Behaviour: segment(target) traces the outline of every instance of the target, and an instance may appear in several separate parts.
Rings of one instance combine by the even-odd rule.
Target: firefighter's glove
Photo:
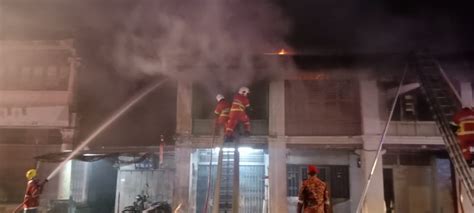
[[[454,123],[450,123],[450,127],[451,131],[455,133],[459,130],[459,126],[458,125]]]

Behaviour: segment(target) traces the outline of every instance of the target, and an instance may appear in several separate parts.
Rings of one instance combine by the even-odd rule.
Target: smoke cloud
[[[267,0],[226,0],[187,1],[183,2],[159,0],[160,1],[145,1],[136,6],[128,15],[123,27],[114,38],[112,53],[113,62],[117,69],[124,71],[126,75],[133,76],[152,75],[163,75],[178,80],[190,80],[201,84],[212,91],[219,89],[232,90],[244,85],[248,85],[253,81],[276,76],[282,64],[276,57],[264,56],[264,53],[275,51],[284,46],[283,39],[288,30],[288,25],[279,9]]]

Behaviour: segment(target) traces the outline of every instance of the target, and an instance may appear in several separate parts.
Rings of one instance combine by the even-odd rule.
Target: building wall
[[[386,119],[387,109],[391,104],[387,90],[394,87],[386,88],[377,86],[378,80],[369,69],[359,76],[355,75],[348,78],[343,75],[327,75],[323,78],[307,79],[288,79],[282,84],[283,89],[274,82],[270,82],[269,118],[270,122],[269,129],[270,136],[263,134],[260,138],[269,145],[269,159],[277,153],[279,158],[277,163],[275,157],[269,163],[269,184],[271,212],[290,212],[294,211],[296,206],[296,197],[288,197],[287,205],[281,204],[279,197],[271,194],[275,187],[287,186],[287,178],[271,178],[283,171],[278,168],[283,161],[287,164],[345,165],[349,167],[350,191],[350,199],[334,202],[333,208],[334,212],[355,212],[369,173]],[[433,186],[441,180],[435,179],[431,166],[424,166],[411,173],[409,167],[403,166],[394,171],[396,184],[403,184],[418,189],[409,196],[416,195],[413,199],[397,198],[412,190],[408,188],[397,188],[396,197],[397,206],[405,206],[400,212],[408,211],[413,212],[424,211],[428,212],[436,210],[448,212],[453,209],[446,202],[438,205],[433,199],[445,199],[448,193],[448,188],[434,190]],[[414,150],[426,145],[439,146],[443,144],[434,122],[428,121],[403,121],[392,123],[385,143],[395,147],[412,146]],[[372,183],[363,207],[362,212],[379,212],[384,210],[384,189],[382,167],[382,159],[379,159],[379,164],[376,168]],[[212,140],[199,137],[199,145],[210,144]],[[284,119],[277,120],[273,115],[283,115]],[[443,185],[447,181],[445,177],[435,176],[444,180]],[[274,126],[280,126],[276,135]],[[283,99],[283,107],[275,107],[280,105]],[[428,153],[418,153],[422,157]],[[416,200],[417,204],[413,204],[410,200]],[[429,195],[436,193],[438,198]],[[284,98],[278,97],[280,93]]]
[[[0,93],[0,174],[0,186],[8,198],[0,201],[1,202],[19,202],[23,199],[26,181],[24,176],[27,169],[38,168],[40,178],[46,178],[58,164],[48,163],[37,164],[35,157],[49,153],[55,153],[65,149],[71,149],[73,134],[65,134],[64,129],[72,133],[75,122],[75,114],[70,110],[73,103],[75,87],[75,75],[79,64],[72,40],[38,41],[7,41],[1,40],[0,45]],[[41,198],[42,207],[47,207],[48,200],[57,198],[59,191],[70,192],[70,187],[59,185],[59,175],[49,181]],[[60,146],[64,143],[68,146]]]
[[[77,64],[77,59],[72,40],[63,40],[59,41],[52,41],[32,42],[24,41],[20,42],[10,41],[0,41],[1,48],[0,53],[1,62],[0,65],[0,126],[17,127],[52,127],[54,128],[70,126],[70,112],[69,108],[72,103],[74,90],[74,83]]]
[[[38,167],[39,171],[39,176],[44,179],[51,172],[54,165],[50,164],[42,164],[38,165],[34,157],[38,155],[59,151],[60,147],[59,145],[52,145],[14,144],[0,144],[0,203],[19,203],[22,201],[27,181],[25,175],[27,170]],[[53,180],[44,191],[45,198],[50,196],[53,193],[55,193],[53,189],[55,185]]]
[[[173,156],[165,156],[164,160],[164,164],[161,164],[159,169],[148,169],[150,170],[137,169],[134,164],[120,166],[117,175],[117,180],[115,202],[115,212],[120,212],[127,206],[133,205],[133,203],[137,195],[149,194],[151,202],[165,201],[171,204],[172,203],[174,183],[173,182],[176,174]]]
[[[395,198],[395,204],[397,212],[415,213],[424,212],[432,212],[432,202],[431,195],[433,194],[432,187],[431,187],[433,183],[431,178],[433,175],[431,167],[427,166],[400,166],[393,169],[394,178]]]
[[[294,136],[323,135],[331,136],[352,135],[359,135],[361,131],[360,109],[359,106],[358,83],[356,78],[348,78],[344,79],[337,79],[310,81],[286,81],[285,86],[286,91],[285,101],[286,135]]]
[[[384,155],[385,163],[384,167],[392,171],[383,174],[386,175],[391,175],[392,178],[383,177],[385,181],[390,179],[393,181],[392,190],[385,189],[393,192],[394,200],[394,210],[397,212],[433,212],[437,213],[446,212],[454,212],[453,203],[453,188],[450,164],[449,159],[437,158],[433,154],[418,152],[420,153],[400,153],[397,158],[391,151],[389,154]],[[390,183],[383,186],[390,187]]]

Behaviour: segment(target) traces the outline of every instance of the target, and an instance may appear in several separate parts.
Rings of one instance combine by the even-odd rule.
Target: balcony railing
[[[210,135],[212,134],[213,124],[214,120],[212,119],[193,119],[193,126],[192,133],[196,135]],[[266,120],[251,120],[251,129],[252,135],[268,135],[268,121]]]
[[[441,135],[434,121],[391,121],[390,126],[387,134],[391,136],[439,136]],[[384,128],[385,123],[382,123],[382,128]]]

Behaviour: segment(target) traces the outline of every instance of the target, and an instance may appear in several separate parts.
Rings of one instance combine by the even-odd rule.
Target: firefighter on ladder
[[[329,213],[330,211],[329,195],[326,183],[319,179],[316,175],[319,171],[315,165],[309,165],[308,168],[308,179],[304,181],[301,185],[299,192],[298,199],[299,199],[297,207],[297,213]]]
[[[39,205],[39,201],[40,195],[47,180],[45,180],[41,182],[37,179],[37,173],[36,169],[31,169],[26,172],[26,177],[28,181],[23,203],[18,206],[13,212],[17,212],[21,209],[25,210],[22,212],[27,213],[36,213],[40,211],[38,209]]]
[[[243,123],[246,136],[250,135],[250,121],[246,111],[250,106],[249,100],[247,96],[250,92],[249,88],[245,87],[241,87],[238,92],[234,97],[230,110],[229,117],[226,128],[225,135],[225,140],[230,142],[233,138],[233,134],[236,126],[239,122]]]
[[[217,94],[216,98],[217,102],[216,109],[215,107],[214,113],[216,117],[215,124],[215,133],[217,134],[220,130],[221,128],[225,130],[229,117],[230,108],[230,104],[226,101],[224,96],[221,94]]]
[[[474,146],[474,110],[468,107],[462,107],[464,108],[453,116],[453,121],[457,128],[456,134],[457,134],[461,149],[464,157],[470,166],[473,166],[472,161],[472,156],[470,148]]]

